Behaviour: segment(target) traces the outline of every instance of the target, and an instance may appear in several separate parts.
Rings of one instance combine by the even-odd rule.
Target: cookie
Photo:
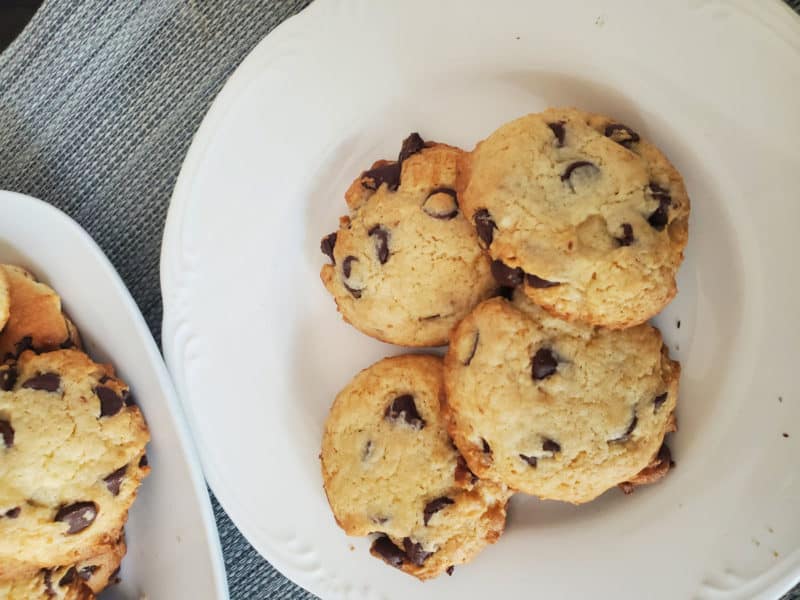
[[[8,282],[10,301],[9,317],[5,328],[0,331],[0,358],[4,359],[13,358],[26,349],[33,349],[37,351],[48,351],[66,347],[81,347],[81,342],[77,329],[62,311],[61,300],[57,293],[48,286],[37,281],[32,274],[20,267],[9,265],[1,265],[0,269]]]
[[[463,151],[443,144],[424,142],[416,133],[403,142],[398,162],[379,161],[352,183],[346,194],[350,215],[341,219],[339,230],[322,239],[321,249],[332,261],[321,269],[321,280],[333,297],[343,318],[365,334],[390,343],[407,346],[432,346],[445,344],[452,327],[478,303],[492,294],[496,286],[491,275],[489,261],[480,248],[476,233],[461,211],[455,190],[457,161]]]
[[[592,500],[610,488],[635,479],[657,456],[666,432],[674,426],[672,414],[676,404],[680,366],[669,358],[658,330],[646,324],[620,331],[563,321],[547,314],[517,289],[512,303],[502,298],[491,299],[478,306],[455,330],[445,359],[446,415],[449,431],[471,470],[481,477],[501,481],[513,489],[544,498],[580,504]]]
[[[434,577],[453,566],[469,561],[485,547],[499,539],[505,525],[508,490],[501,484],[478,480],[468,469],[449,438],[440,414],[440,399],[443,393],[441,358],[427,355],[405,355],[385,359],[360,372],[336,397],[325,425],[321,456],[324,487],[336,521],[347,534],[357,536],[381,533],[373,542],[371,553],[391,565],[422,580]]]
[[[0,268],[0,331],[1,333],[6,324],[9,316],[10,306],[10,296],[9,283],[4,272]]]
[[[150,471],[143,454],[150,436],[140,410],[132,402],[128,387],[116,377],[112,367],[95,363],[79,350],[69,349],[37,355],[25,350],[16,363],[0,367],[0,483],[0,579],[7,579],[32,569],[74,564],[100,554],[116,545],[141,480]]]
[[[681,175],[655,146],[640,137],[634,130],[610,118],[573,109],[549,109],[542,113],[527,115],[500,127],[461,161],[457,187],[462,209],[491,255],[493,272],[502,285],[522,287],[530,298],[555,316],[613,328],[623,328],[640,324],[659,312],[677,293],[675,278],[688,237],[689,200]]]
[[[78,578],[66,579],[59,579],[59,574],[49,569],[41,569],[35,573],[15,580],[7,581],[0,581],[0,598],[7,600],[93,600],[95,596],[90,587],[84,582]]]

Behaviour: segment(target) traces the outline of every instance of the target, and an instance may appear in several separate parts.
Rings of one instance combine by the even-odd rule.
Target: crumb
[[[681,321],[679,318],[676,323],[676,326],[679,330],[681,326]]]
[[[676,352],[680,350],[680,347],[677,343],[675,347]]]
[[[515,38],[516,40],[520,40],[520,36],[516,36]]]
[[[772,553],[775,558],[778,558],[779,557],[779,553],[777,551],[773,551]]]
[[[774,532],[773,528],[769,527],[767,528],[770,533],[774,533]]]
[[[355,551],[355,546],[352,544],[349,545],[349,549],[352,553],[352,551]]]
[[[603,15],[599,15],[595,20],[594,22],[596,26],[601,27],[605,24],[605,16]]]
[[[785,432],[783,434],[782,432],[782,436],[785,438],[788,438],[789,436],[789,434]]]
[[[756,547],[760,546],[760,542],[755,538],[752,538],[752,541]]]
[[[782,403],[783,401],[783,400],[782,396],[778,396],[778,401]]]

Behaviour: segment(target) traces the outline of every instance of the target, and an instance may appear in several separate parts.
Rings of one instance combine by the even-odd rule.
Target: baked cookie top
[[[451,330],[477,303],[491,295],[496,287],[490,272],[489,261],[480,248],[476,233],[461,211],[455,190],[457,162],[462,150],[442,144],[426,143],[415,133],[404,141],[398,162],[379,161],[354,181],[345,196],[351,215],[341,218],[339,230],[323,239],[320,248],[333,262],[322,267],[321,278],[345,320],[366,334],[384,341],[406,346],[429,346],[445,344]]]
[[[144,454],[149,434],[140,410],[132,402],[127,385],[116,377],[111,366],[96,364],[79,350],[60,350],[39,355],[25,350],[17,362],[0,367],[0,499],[0,580],[32,568],[74,564],[88,557],[95,556],[116,544],[141,480],[149,471]]]
[[[10,295],[10,312],[6,326],[0,333],[0,361],[17,356],[26,349],[33,349],[37,351],[49,351],[64,347],[81,347],[78,331],[62,311],[61,300],[57,293],[50,287],[37,281],[31,273],[20,267],[9,265],[0,265],[0,270],[8,283]]]
[[[579,503],[590,501],[615,485],[636,479],[658,454],[666,432],[674,423],[671,417],[677,399],[679,364],[669,359],[658,330],[646,324],[621,331],[562,321],[547,314],[517,290],[513,304],[502,298],[491,299],[478,306],[455,330],[445,361],[446,411],[450,433],[469,466],[478,476],[503,482],[511,488],[544,498]]]
[[[487,545],[497,540],[503,531],[509,492],[504,485],[479,480],[469,471],[449,438],[440,414],[440,399],[443,392],[441,358],[427,355],[405,355],[385,359],[362,371],[337,396],[326,423],[321,454],[324,487],[336,521],[349,535],[364,536],[374,532],[382,534],[373,542],[372,553],[394,566],[421,579],[435,577],[452,566],[466,562]]]
[[[676,294],[675,276],[681,262],[688,235],[689,199],[680,174],[656,147],[626,126],[610,118],[573,109],[549,109],[541,113],[526,115],[499,128],[461,160],[457,189],[462,209],[493,258],[493,272],[502,285],[521,286],[529,297],[553,315],[618,329],[640,324],[659,312]]]

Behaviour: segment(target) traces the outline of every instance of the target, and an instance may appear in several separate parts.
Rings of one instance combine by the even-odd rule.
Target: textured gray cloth
[[[159,283],[159,252],[164,220],[171,192],[188,146],[207,109],[228,76],[260,39],[283,20],[301,10],[311,0],[116,0],[48,0],[22,35],[0,57],[0,188],[22,192],[55,204],[76,219],[97,241],[115,265],[139,305],[156,339],[160,340],[161,302]],[[254,552],[212,497],[226,562],[231,595],[235,599],[279,598],[298,599],[314,597],[286,580]],[[792,0],[788,3],[800,12],[800,0]],[[800,600],[800,588],[789,597]]]

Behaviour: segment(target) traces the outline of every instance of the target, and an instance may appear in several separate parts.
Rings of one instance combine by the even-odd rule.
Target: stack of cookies
[[[688,236],[689,201],[681,176],[660,151],[627,126],[609,118],[572,109],[551,109],[506,123],[469,153],[413,135],[406,139],[396,161],[380,160],[358,177],[345,194],[350,213],[320,245],[330,259],[320,275],[344,319],[369,336],[405,347],[449,345],[445,357],[414,354],[384,359],[359,373],[336,397],[325,425],[321,456],[324,487],[336,521],[351,536],[375,535],[371,554],[423,581],[468,561],[503,533],[508,499],[516,492],[578,504],[590,501],[616,486],[626,493],[663,478],[674,464],[664,437],[674,430],[680,365],[670,357],[657,329],[646,323],[676,295],[675,278]]]
[[[124,525],[141,481],[150,472],[144,450],[150,435],[140,410],[133,402],[128,386],[116,376],[112,366],[96,363],[83,352],[79,332],[62,310],[59,295],[19,266],[0,265],[0,449],[0,597],[12,599],[92,598],[109,584],[114,583],[125,551]]]

